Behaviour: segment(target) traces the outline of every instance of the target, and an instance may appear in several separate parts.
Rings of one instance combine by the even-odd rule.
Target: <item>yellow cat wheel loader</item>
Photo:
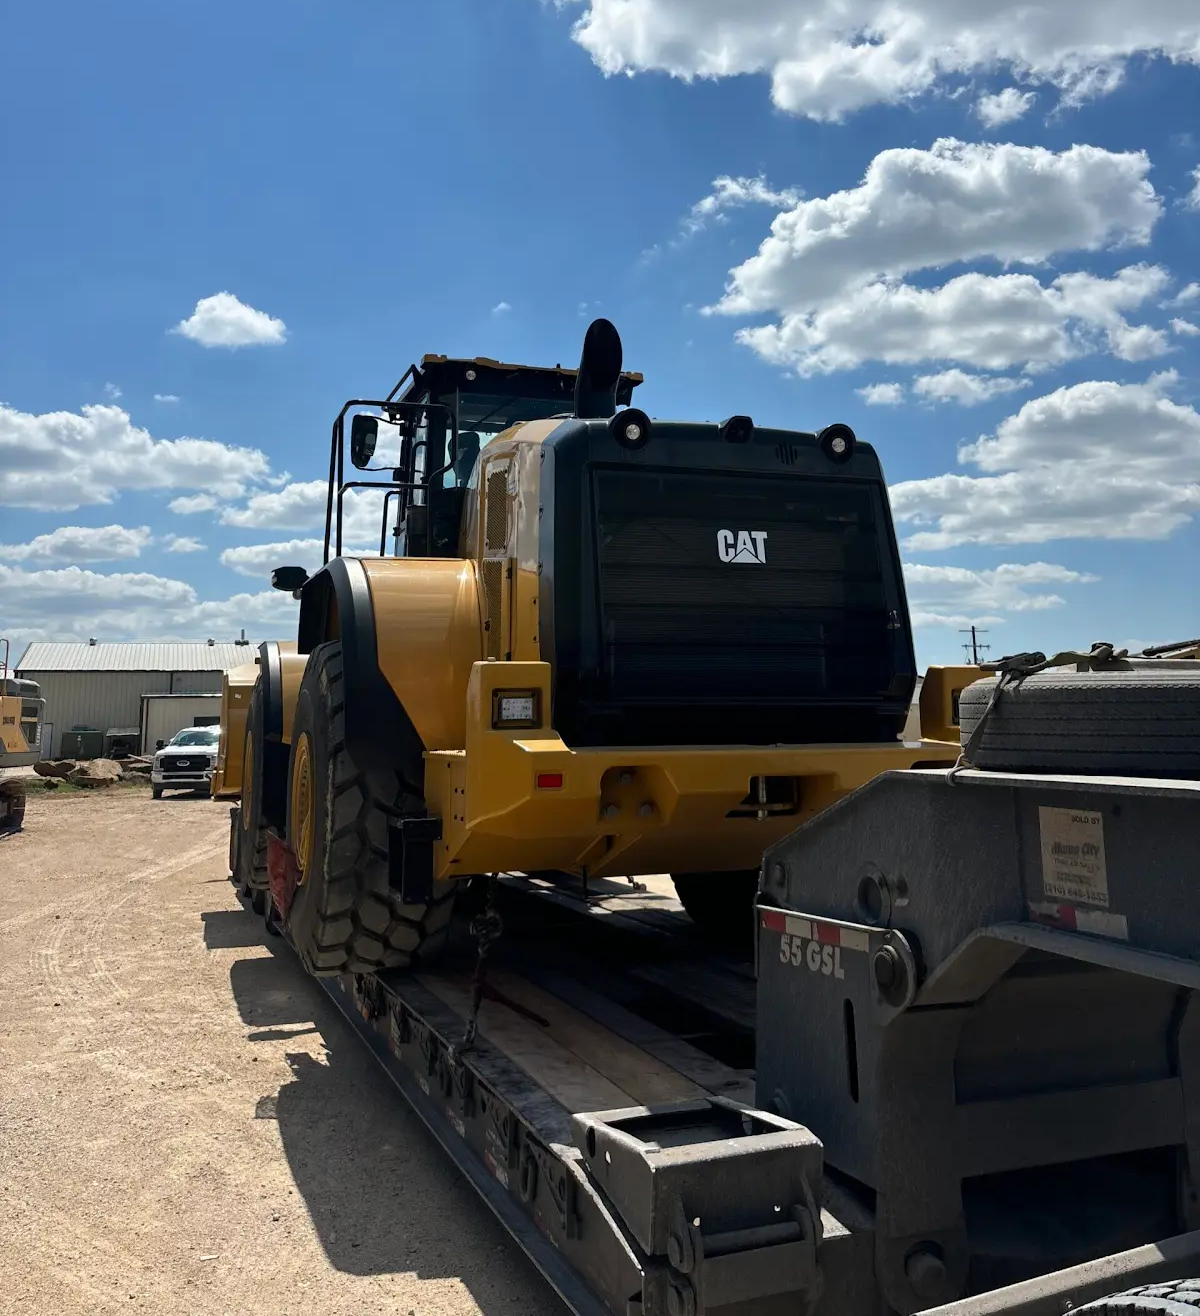
[[[272,642],[225,680],[222,749],[213,794],[241,802],[233,812],[230,859],[238,882],[271,920],[282,921],[308,969],[319,976],[371,971],[433,956],[445,939],[456,889],[469,877],[511,871],[598,877],[670,872],[685,908],[711,934],[753,924],[753,894],[763,851],[885,769],[954,762],[958,751],[952,701],[978,670],[941,669],[926,680],[922,744],[900,741],[917,678],[903,581],[882,471],[874,450],[839,423],[815,432],[764,428],[738,414],[719,424],[652,420],[630,402],[643,377],[623,371],[620,336],[605,319],[588,328],[578,371],[426,356],[384,399],[347,401],[332,427],[323,567],[276,569],[271,581],[301,603],[294,653]],[[378,556],[346,547],[361,537],[361,499],[383,499]]]
[[[40,741],[44,710],[38,683],[17,678],[11,673],[9,662],[9,641],[0,638],[0,770],[31,765],[42,757]],[[26,799],[23,785],[17,778],[0,781],[0,830],[15,830],[20,828],[24,819]]]

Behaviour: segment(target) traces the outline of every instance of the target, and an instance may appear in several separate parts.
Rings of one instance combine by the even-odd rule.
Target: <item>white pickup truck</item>
[[[216,726],[185,727],[164,745],[160,743],[154,755],[151,774],[152,797],[159,800],[165,789],[179,789],[208,792],[220,745],[220,728]]]

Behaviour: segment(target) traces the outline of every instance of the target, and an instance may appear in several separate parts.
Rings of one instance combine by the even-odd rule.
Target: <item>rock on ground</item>
[[[70,759],[61,760],[44,760],[33,764],[33,772],[39,776],[47,778],[65,778],[77,767],[77,761]]]
[[[120,781],[123,776],[121,766],[116,761],[105,759],[95,759],[78,763],[67,775],[67,780],[74,785],[83,787],[106,786]]]

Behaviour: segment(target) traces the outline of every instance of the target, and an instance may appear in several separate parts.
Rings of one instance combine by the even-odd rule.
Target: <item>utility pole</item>
[[[963,643],[964,650],[973,665],[979,665],[981,653],[985,653],[990,649],[990,645],[979,643],[978,636],[989,633],[985,630],[979,629],[973,625],[968,629],[960,630],[961,634],[970,634],[971,640]]]

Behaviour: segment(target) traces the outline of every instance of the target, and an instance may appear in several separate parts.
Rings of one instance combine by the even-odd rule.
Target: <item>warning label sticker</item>
[[[1047,807],[1039,807],[1043,887],[1048,897],[1102,907],[1108,907],[1109,898],[1104,843],[1102,813]]]

